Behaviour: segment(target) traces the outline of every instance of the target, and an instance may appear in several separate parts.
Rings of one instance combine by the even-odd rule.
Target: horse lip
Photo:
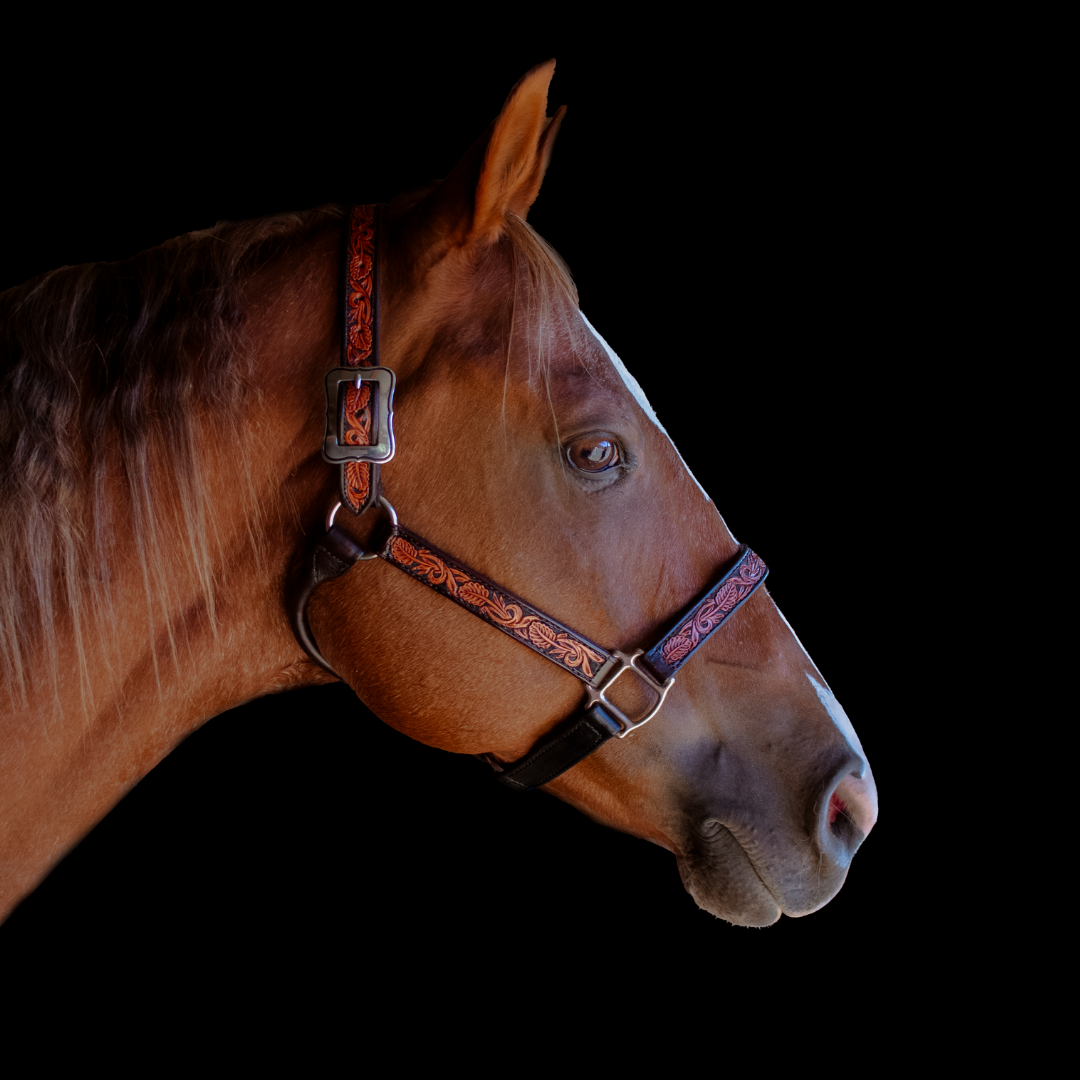
[[[705,826],[713,825],[717,826],[733,840],[745,857],[746,861],[754,873],[763,888],[769,895],[780,909],[783,910],[783,906],[763,877],[752,856],[738,836],[728,825],[718,819],[710,819],[705,822]],[[702,832],[702,838],[710,842],[714,838],[706,838]]]
[[[677,862],[684,886],[701,908],[733,924],[759,927],[774,924],[784,912],[783,906],[765,880],[743,844],[731,829],[718,819],[708,819],[694,830],[695,836],[689,851],[682,847],[677,854]],[[757,906],[756,916],[741,917],[713,893],[717,884],[724,885],[723,892],[743,893],[732,898],[741,903],[740,915]],[[737,867],[728,867],[736,873],[724,874],[718,860],[707,858],[711,848],[713,852],[722,851],[729,856],[738,852]],[[694,864],[702,862],[702,855],[706,866],[705,874],[695,870]]]
[[[740,835],[738,829],[718,818],[708,818],[695,830],[697,838],[708,848],[719,842],[729,844],[740,852],[745,862],[752,870],[762,889],[776,905],[778,912],[792,918],[799,918],[819,910],[835,897],[847,876],[854,850],[847,852],[845,858],[838,858],[836,852],[822,850],[822,855],[828,854],[838,873],[838,880],[822,895],[801,896],[803,891],[796,883],[790,891],[781,887],[782,895],[778,895],[768,882],[768,873],[760,868]],[[859,831],[860,843],[863,836]]]

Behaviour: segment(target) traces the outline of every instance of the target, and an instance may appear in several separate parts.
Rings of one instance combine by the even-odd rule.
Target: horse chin
[[[692,854],[679,856],[677,862],[683,884],[700,908],[734,925],[752,927],[763,927],[775,923],[783,913],[781,907],[760,877],[743,848],[726,828],[721,828]]]

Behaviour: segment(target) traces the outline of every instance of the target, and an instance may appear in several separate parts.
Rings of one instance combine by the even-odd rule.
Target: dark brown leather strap
[[[503,766],[485,754],[499,781],[520,791],[543,785],[582,760],[610,738],[629,733],[619,712],[596,698],[595,688],[611,677],[638,666],[623,654],[612,654],[395,522],[376,547],[378,556],[576,676],[590,687],[588,704],[538,742],[526,757]],[[764,581],[768,568],[754,552],[743,546],[731,568],[695,601],[648,653],[640,656],[640,662],[652,671],[658,683],[669,684],[675,673],[704,642],[723,625]],[[307,620],[306,605],[316,586],[340,576],[367,554],[336,524],[314,546],[305,563],[304,571],[288,597],[289,614],[297,639],[313,659],[327,670],[334,671],[317,648]],[[666,687],[653,687],[662,694]]]
[[[612,658],[607,651],[534,607],[515,594],[496,584],[404,527],[397,526],[391,532],[379,555],[385,560],[455,602],[494,627],[537,652],[585,682],[592,685]]]
[[[338,675],[321,653],[311,631],[307,615],[307,605],[314,590],[324,582],[339,577],[349,570],[366,553],[341,529],[334,524],[307,553],[301,573],[294,579],[286,597],[286,606],[291,626],[298,641],[312,659],[331,674]]]
[[[645,655],[644,660],[662,681],[670,678],[704,642],[715,631],[743,604],[764,580],[769,570],[757,554],[743,544],[738,560],[719,582],[696,601],[674,627]]]
[[[735,564],[695,601],[669,632],[640,659],[654,670],[660,682],[667,681],[712,634],[722,626],[762,583],[769,571],[762,560],[744,545]],[[542,739],[524,759],[502,766],[487,757],[501,782],[521,791],[545,784],[591,754],[610,738],[626,734],[620,722],[600,703],[593,703]]]
[[[344,324],[341,347],[341,367],[379,367],[377,241],[377,222],[381,208],[375,204],[352,207],[345,235],[342,277]],[[358,388],[351,387],[344,393],[340,426],[344,443],[352,445],[372,445],[372,385],[365,383]],[[379,465],[363,461],[351,461],[341,465],[341,503],[355,514],[363,513],[377,496],[379,485]]]

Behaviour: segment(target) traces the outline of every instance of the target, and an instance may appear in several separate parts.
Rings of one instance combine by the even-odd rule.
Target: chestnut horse
[[[0,675],[5,714],[0,731],[0,911],[7,914],[137,781],[209,717],[261,696],[335,679],[299,646],[286,607],[299,564],[337,499],[337,472],[322,460],[325,374],[338,363],[340,250],[349,215],[337,206],[193,233],[122,263],[63,268],[2,296]],[[581,313],[566,267],[524,221],[545,173],[563,110],[546,117],[551,61],[518,82],[497,119],[443,182],[398,198],[385,209],[380,235],[379,362],[395,374],[396,458],[381,468],[382,493],[408,526],[486,577],[608,650],[650,648],[741,550],[665,434],[634,379]],[[610,739],[543,787],[599,821],[674,852],[684,884],[701,907],[737,925],[763,925],[818,909],[836,893],[878,810],[872,774],[850,722],[764,588],[759,588],[681,669],[656,718],[625,739]],[[420,742],[502,765],[520,759],[582,707],[582,686],[565,670],[376,558],[319,585],[306,611],[311,634],[329,665],[386,722]],[[378,510],[355,516],[341,510],[335,524],[363,548],[383,520]],[[617,704],[629,711],[649,707],[645,690],[621,680]]]

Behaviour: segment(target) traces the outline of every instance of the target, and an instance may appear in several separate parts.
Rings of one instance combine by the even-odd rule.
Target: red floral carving
[[[370,383],[363,383],[359,389],[353,386],[347,389],[344,410],[344,442],[350,445],[370,445],[371,419],[371,411],[369,407],[371,395]]]
[[[689,616],[687,622],[662,645],[661,657],[668,665],[674,667],[698,646],[703,637],[721,623],[756,586],[766,573],[765,563],[754,553],[749,551],[744,561],[728,579]]]
[[[500,625],[512,627],[519,623],[523,614],[521,608],[516,605],[508,605],[501,595],[496,595],[488,599],[487,610],[491,619]]]
[[[520,605],[509,601],[497,589],[487,587],[461,568],[451,565],[431,551],[414,545],[398,534],[391,539],[388,549],[390,559],[414,575],[425,579],[429,584],[440,587],[461,603],[492,624],[509,631],[536,650],[589,679],[593,677],[594,665],[601,666],[607,657],[566,630],[557,628],[537,614],[526,614]]]
[[[545,624],[538,620],[528,625],[527,632],[529,640],[538,648],[545,651],[550,650],[556,646],[556,636],[553,630]]]
[[[346,493],[353,509],[357,512],[364,506],[367,501],[370,489],[370,471],[367,462],[347,462],[345,466],[346,488]]]
[[[474,606],[483,606],[488,603],[489,599],[488,590],[478,583],[470,581],[464,584],[459,590],[458,595],[463,601]]]
[[[407,564],[415,560],[417,556],[416,549],[404,539],[399,536],[394,536],[391,541],[390,547],[391,553],[397,561]]]
[[[666,663],[673,666],[690,653],[697,643],[691,636],[680,635],[665,644],[662,650],[662,656]]]
[[[375,247],[375,206],[367,205],[353,208],[349,229],[345,318],[345,359],[348,366],[370,366],[373,346],[373,309],[372,296]],[[344,442],[350,445],[370,445],[372,424],[370,387],[365,384],[359,389],[352,387],[347,390],[344,411]],[[367,462],[348,462],[345,467],[345,496],[354,512],[360,512],[370,496],[371,468]]]
[[[358,366],[371,359],[373,325],[372,292],[375,247],[374,205],[354,206],[350,226],[348,261],[348,283],[346,293],[346,365]]]

